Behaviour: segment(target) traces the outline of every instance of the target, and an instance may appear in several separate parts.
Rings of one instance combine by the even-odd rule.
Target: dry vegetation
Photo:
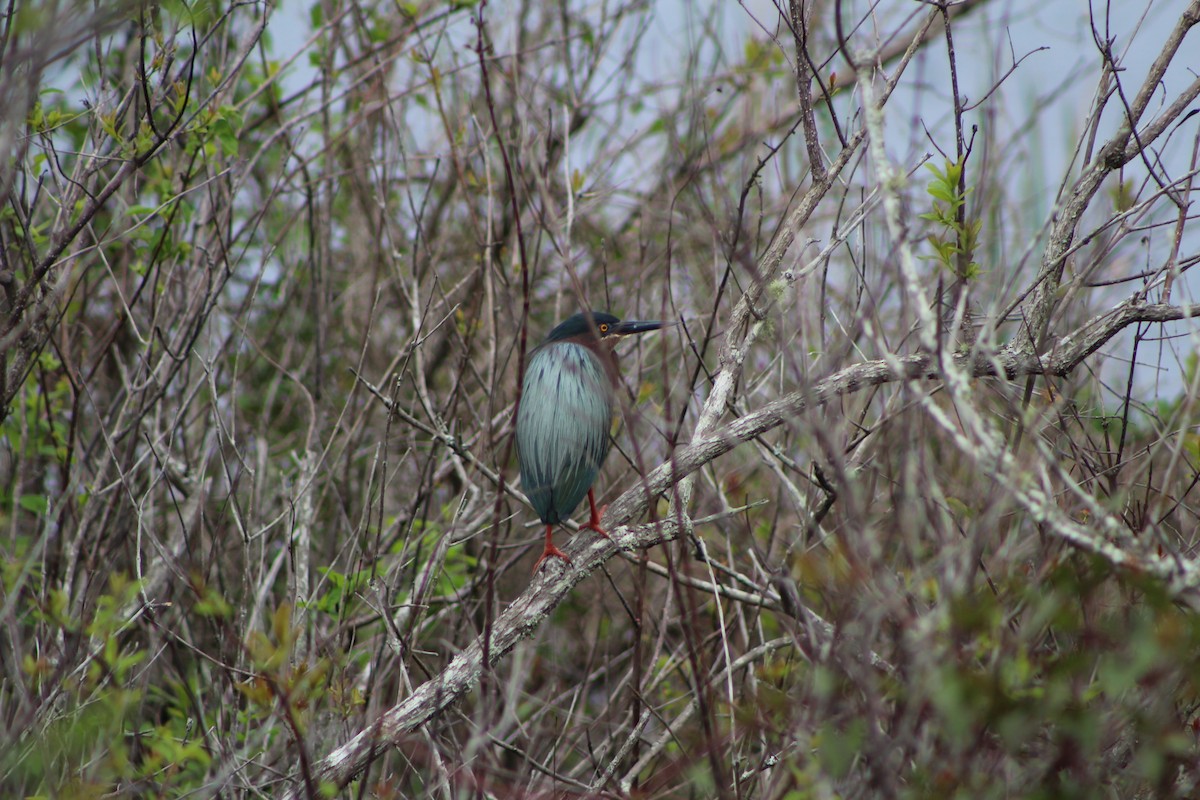
[[[1190,269],[1196,263],[1200,2],[1155,0],[1116,19],[1100,3],[1057,2],[1084,57],[1064,70],[1002,2],[792,1],[791,7],[633,0],[239,3],[9,2],[0,7],[0,788],[4,797],[813,797],[1193,797],[1200,788],[1199,376]],[[623,350],[623,421],[598,488],[617,547],[589,533],[557,536],[575,562],[530,575],[541,532],[519,489],[511,440],[518,377],[530,350],[556,321],[585,304],[625,316],[682,321]]]

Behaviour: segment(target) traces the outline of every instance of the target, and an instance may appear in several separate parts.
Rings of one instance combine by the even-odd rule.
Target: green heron
[[[552,527],[568,520],[586,494],[590,508],[590,521],[582,526],[608,538],[601,526],[592,486],[608,453],[618,377],[614,347],[621,337],[661,329],[666,323],[659,321],[621,321],[614,315],[598,312],[575,314],[554,328],[531,354],[525,372],[516,432],[522,487],[545,527],[545,549],[534,567],[534,573],[548,557],[554,556],[570,562],[569,557],[552,543]]]

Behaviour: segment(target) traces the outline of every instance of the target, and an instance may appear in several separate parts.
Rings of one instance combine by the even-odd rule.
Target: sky
[[[979,140],[992,148],[1008,148],[998,162],[1010,168],[1013,232],[1037,231],[1050,219],[1065,176],[1078,175],[1076,149],[1097,90],[1100,59],[1095,37],[1111,40],[1122,65],[1121,79],[1131,97],[1187,2],[1181,0],[1114,0],[1107,4],[1074,0],[1014,0],[988,3],[955,21],[954,32],[960,90],[969,103],[983,102],[967,115],[967,123],[980,125]],[[635,70],[639,83],[660,88],[647,99],[644,118],[628,120],[620,132],[634,142],[638,126],[648,126],[690,88],[680,78],[680,65],[697,41],[719,42],[726,64],[736,63],[750,38],[766,43],[778,39],[789,60],[794,54],[774,0],[743,0],[713,4],[707,0],[662,0],[649,3],[649,46],[640,49]],[[952,103],[948,92],[946,47],[940,40],[923,50],[888,105],[887,149],[892,160],[909,166],[953,142]],[[270,25],[278,58],[289,58],[308,38],[309,2],[284,0]],[[929,6],[912,0],[878,0],[854,41],[868,47],[875,31],[889,31]],[[1175,95],[1200,72],[1200,36],[1194,30],[1168,71],[1150,112]],[[1168,175],[1186,174],[1197,122],[1193,118],[1160,152]],[[615,187],[647,177],[638,172],[647,159],[635,152],[601,170],[602,180]],[[498,51],[515,47],[515,34],[503,31],[507,0],[491,0],[486,11],[496,30]],[[442,46],[460,50],[473,43],[474,32],[464,14],[446,31]],[[794,102],[794,86],[782,78],[777,91],[764,93],[765,102],[778,104],[767,113],[787,113]],[[1173,365],[1200,346],[1189,324],[1181,323],[1170,329],[1194,335],[1179,344],[1173,357],[1155,360],[1161,366]],[[1164,258],[1167,237],[1161,230],[1151,238],[1142,268]],[[1099,126],[1101,140],[1120,124],[1121,104],[1111,101]],[[300,87],[309,81],[307,59],[297,58],[293,83]],[[1182,254],[1198,252],[1200,244],[1194,225],[1183,241]],[[588,18],[602,19],[608,4],[604,0],[585,5]],[[1194,300],[1193,280],[1180,285],[1175,302]],[[587,140],[575,143],[577,164],[587,162]],[[1182,370],[1176,369],[1160,389],[1177,389]],[[422,136],[421,120],[409,115],[414,137]],[[440,126],[430,124],[428,142],[440,141]],[[1164,372],[1146,371],[1155,384],[1164,380]],[[836,59],[828,68],[845,72],[845,64]],[[849,6],[865,10],[867,3],[847,0]],[[846,96],[843,108],[850,109],[857,99]],[[1002,77],[1004,81],[990,98],[984,99]],[[714,53],[705,53],[699,61],[710,63]],[[614,69],[622,48],[614,48]],[[1007,75],[1015,60],[1020,66]]]

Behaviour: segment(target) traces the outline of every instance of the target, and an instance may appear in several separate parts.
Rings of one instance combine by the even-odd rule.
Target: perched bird
[[[601,526],[592,486],[607,455],[619,375],[614,348],[621,337],[661,329],[666,323],[659,321],[622,321],[610,314],[597,311],[576,313],[554,328],[539,346],[532,351],[526,367],[516,429],[516,440],[523,489],[545,525],[545,549],[534,567],[534,573],[551,555],[569,561],[569,557],[553,544],[552,527],[567,521],[586,494],[590,507],[590,520],[583,526],[609,538]]]

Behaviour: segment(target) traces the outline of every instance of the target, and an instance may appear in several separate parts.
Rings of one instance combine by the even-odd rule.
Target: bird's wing
[[[583,346],[572,343],[560,343],[551,348],[537,350],[531,356],[525,377],[517,428],[517,442],[523,487],[544,522],[554,524],[570,516],[593,483],[608,452],[613,400],[607,374],[599,358]]]

